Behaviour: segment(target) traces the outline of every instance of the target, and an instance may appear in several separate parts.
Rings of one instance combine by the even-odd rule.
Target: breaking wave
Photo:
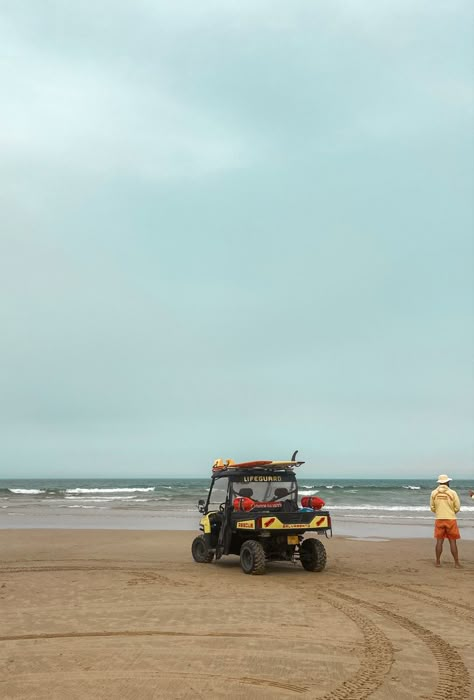
[[[138,487],[116,488],[80,488],[66,489],[65,493],[72,494],[101,493],[114,493],[147,492],[155,491],[155,487],[151,487]]]

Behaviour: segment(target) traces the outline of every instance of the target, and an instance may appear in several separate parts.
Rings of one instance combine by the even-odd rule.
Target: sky
[[[3,0],[0,12],[0,478],[59,477],[207,476],[213,459],[287,459],[296,448],[313,474],[337,477],[431,477],[447,470],[454,478],[474,478],[474,288],[473,7],[461,0],[284,0],[80,0],[76,2]]]

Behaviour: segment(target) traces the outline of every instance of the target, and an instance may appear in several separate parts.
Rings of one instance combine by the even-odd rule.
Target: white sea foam
[[[71,508],[90,509],[96,509],[96,506],[90,505],[79,504],[75,504],[73,505],[69,505],[66,507]]]
[[[15,489],[11,488],[13,489],[8,489],[11,493],[20,494],[29,494],[34,495],[47,492],[45,490],[37,489]]]
[[[113,496],[76,496],[70,495],[64,498],[69,499],[76,501],[101,502],[108,502],[118,500],[122,501],[125,500],[134,500],[135,496],[131,495]]]
[[[72,494],[99,493],[119,493],[142,492],[149,492],[154,491],[154,487],[131,487],[129,488],[82,488],[66,489],[66,493]]]
[[[412,490],[420,490],[421,488],[420,486],[408,485],[404,486],[402,486],[402,488]]]
[[[312,489],[310,490],[299,490],[298,492],[300,496],[310,496],[315,494],[319,492],[319,490],[317,489]]]

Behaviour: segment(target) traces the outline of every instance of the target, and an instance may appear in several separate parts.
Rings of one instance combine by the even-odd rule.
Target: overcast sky
[[[446,470],[456,478],[474,476],[474,330],[473,12],[471,3],[454,0],[180,0],[76,0],[2,0],[0,11],[0,476],[206,476],[215,457],[285,459],[298,447],[312,474],[327,476],[430,477]]]

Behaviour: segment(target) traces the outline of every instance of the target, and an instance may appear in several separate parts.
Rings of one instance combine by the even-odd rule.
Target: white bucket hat
[[[449,476],[445,474],[440,474],[437,480],[437,483],[442,484],[449,482],[452,480]]]

